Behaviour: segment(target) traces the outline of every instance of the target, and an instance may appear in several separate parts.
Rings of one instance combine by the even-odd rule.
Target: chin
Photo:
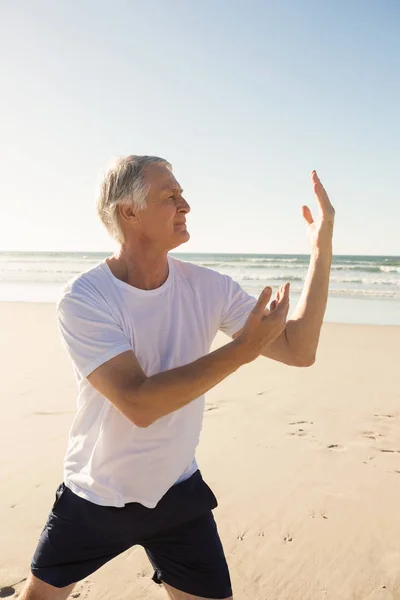
[[[176,236],[176,238],[178,239],[174,240],[174,245],[169,249],[171,250],[178,247],[183,244],[189,241],[190,237],[190,235],[188,231],[186,229],[183,233],[182,231],[179,236]]]

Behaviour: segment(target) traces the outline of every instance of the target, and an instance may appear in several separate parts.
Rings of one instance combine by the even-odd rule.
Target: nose
[[[187,201],[181,196],[181,201],[178,210],[178,212],[182,212],[182,213],[186,214],[190,212],[191,208]]]

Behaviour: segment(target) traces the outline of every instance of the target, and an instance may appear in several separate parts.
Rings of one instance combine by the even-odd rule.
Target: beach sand
[[[262,358],[239,370],[207,395],[207,404],[198,460],[204,477],[220,501],[215,513],[229,564],[236,598],[250,600],[388,600],[400,598],[400,328],[380,326],[324,325],[316,364],[310,369],[291,368]],[[0,440],[1,501],[0,506],[0,598],[19,591],[28,572],[30,560],[62,475],[62,461],[77,396],[71,364],[58,339],[53,305],[1,303],[0,308],[0,344],[2,424]],[[74,598],[116,600],[164,598],[164,592],[149,580],[152,572],[141,548],[131,549],[76,586]],[[221,334],[215,344],[225,343],[228,339]]]

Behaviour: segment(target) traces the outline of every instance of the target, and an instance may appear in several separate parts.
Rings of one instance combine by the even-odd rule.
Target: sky
[[[187,220],[192,239],[178,250],[191,252],[309,253],[302,203],[317,211],[308,174],[316,168],[336,209],[335,254],[400,254],[400,194],[398,184],[400,164],[400,3],[396,0],[282,0],[201,0],[59,0],[5,0],[0,5],[0,250],[66,250],[107,251],[116,248],[95,213],[96,187],[102,172],[113,157],[125,154],[154,154],[168,159],[192,209]]]

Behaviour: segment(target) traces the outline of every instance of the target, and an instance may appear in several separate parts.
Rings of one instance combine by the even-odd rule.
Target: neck
[[[139,289],[150,290],[160,287],[167,279],[169,271],[167,252],[158,251],[153,248],[133,247],[124,243],[120,247],[119,251],[107,260],[107,263],[114,276],[122,281]]]

